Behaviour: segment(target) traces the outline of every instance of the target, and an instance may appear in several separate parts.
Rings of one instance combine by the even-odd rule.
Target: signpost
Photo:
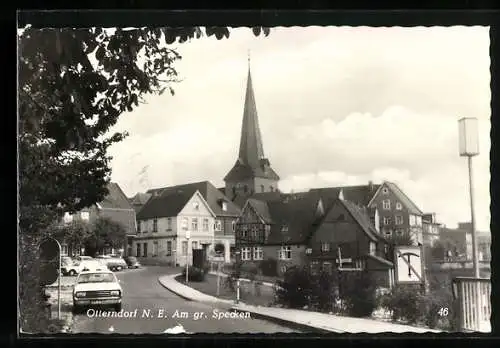
[[[44,286],[49,285],[58,280],[58,320],[61,316],[61,266],[62,260],[61,249],[61,245],[55,238],[50,237],[40,243],[39,248],[40,253],[41,285]]]
[[[425,285],[425,277],[423,271],[424,268],[422,256],[422,248],[419,246],[397,246],[395,249],[395,255],[396,265],[395,269],[396,277],[396,282],[402,284],[420,284]]]

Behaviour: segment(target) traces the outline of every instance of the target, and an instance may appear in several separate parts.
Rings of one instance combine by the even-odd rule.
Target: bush
[[[259,272],[259,267],[256,265],[252,263],[245,263],[241,265],[241,277],[243,278],[247,278],[254,281]]]
[[[290,308],[302,308],[310,304],[313,292],[313,280],[307,268],[291,267],[285,272],[283,280],[278,281],[275,290],[276,299],[278,303],[288,306]]]
[[[206,273],[203,269],[191,266],[189,266],[188,271],[188,279],[189,281],[200,282],[204,281]],[[182,274],[185,280],[186,274],[186,270],[184,267]]]
[[[337,290],[338,286],[338,275],[323,271],[318,274],[314,276],[311,276],[312,288],[311,303],[312,307],[320,311],[327,312],[339,309],[334,307],[338,299],[338,294]]]
[[[355,317],[365,317],[370,316],[377,306],[376,285],[375,280],[368,271],[363,271],[359,272],[341,272],[340,296],[346,307],[348,314]]]
[[[411,324],[415,324],[421,317],[421,310],[419,307],[422,303],[422,296],[418,290],[411,286],[398,285],[392,289],[389,293],[383,296],[382,303],[383,307],[384,307],[391,311],[392,320],[403,320],[408,322]]]
[[[277,270],[277,265],[278,263],[276,259],[270,258],[271,259],[262,260],[259,265],[261,272],[264,276],[275,277],[278,275]]]

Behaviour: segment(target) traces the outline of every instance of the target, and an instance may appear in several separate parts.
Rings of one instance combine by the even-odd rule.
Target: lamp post
[[[472,252],[474,276],[476,278],[480,277],[478,258],[478,251],[475,221],[474,196],[473,174],[472,169],[472,157],[473,157],[479,154],[478,127],[478,122],[477,118],[463,118],[458,121],[459,125],[459,152],[461,157],[467,157],[468,162],[469,180],[470,207],[471,213],[471,226],[472,248]]]
[[[186,284],[188,283],[188,279],[189,265],[189,247],[190,231],[188,230],[186,230],[187,249],[186,252]]]
[[[237,276],[236,283],[236,304],[240,303],[239,302],[240,296],[240,268],[239,270],[240,264],[240,259],[241,251],[242,250],[238,249],[235,251],[236,261],[236,272],[235,272]]]

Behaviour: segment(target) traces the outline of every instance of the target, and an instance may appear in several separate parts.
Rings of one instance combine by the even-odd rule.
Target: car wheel
[[[115,304],[114,309],[116,312],[120,312],[122,309],[122,305],[121,303],[116,305]]]
[[[68,273],[69,276],[75,276],[76,275],[76,271],[74,270],[70,270]]]

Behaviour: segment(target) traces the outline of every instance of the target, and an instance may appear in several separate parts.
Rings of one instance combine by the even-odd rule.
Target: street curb
[[[306,324],[296,322],[284,319],[269,315],[266,315],[261,313],[257,313],[250,310],[247,310],[235,307],[231,307],[230,311],[241,312],[239,313],[246,312],[252,313],[252,317],[259,319],[264,319],[268,321],[302,331],[306,331],[305,333],[319,333],[323,334],[340,333],[345,333],[344,331],[336,330],[329,330],[320,328]]]
[[[343,333],[343,331],[328,330],[305,324],[295,322],[273,316],[263,314],[254,312],[250,310],[247,310],[237,307],[236,308],[234,304],[229,307],[229,311],[242,312],[247,312],[252,313],[253,317],[262,319],[289,327],[297,329],[301,331],[305,331],[315,333]],[[186,300],[196,302],[203,303],[207,302],[201,301],[197,301],[169,288],[162,283],[158,277],[160,285],[174,294]],[[230,305],[223,302],[220,303],[214,302],[210,304],[221,304]]]
[[[158,282],[161,286],[169,291],[174,294],[180,297],[185,300],[190,301],[194,301],[194,300],[181,294],[182,293],[177,292],[166,286],[160,281],[160,278],[158,278]]]

